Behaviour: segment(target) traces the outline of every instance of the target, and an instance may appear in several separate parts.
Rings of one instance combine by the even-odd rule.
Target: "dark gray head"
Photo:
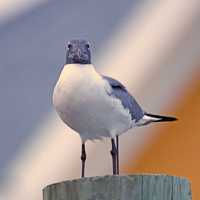
[[[72,64],[76,63],[81,64],[91,64],[91,59],[90,46],[88,41],[82,40],[72,40],[68,42],[67,45],[66,50],[67,48],[66,59],[66,64]]]

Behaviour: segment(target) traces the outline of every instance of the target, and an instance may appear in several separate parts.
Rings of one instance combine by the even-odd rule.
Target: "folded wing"
[[[132,95],[128,92],[123,84],[116,80],[110,77],[106,76],[102,76],[103,78],[104,79],[109,83],[112,88],[112,92],[108,94],[114,96],[120,100],[125,109],[128,109],[132,119],[133,120],[136,122],[140,120],[144,115],[144,113],[142,109]]]

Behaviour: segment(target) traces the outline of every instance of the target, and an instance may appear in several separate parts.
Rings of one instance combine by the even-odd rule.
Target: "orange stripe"
[[[192,186],[193,200],[197,200],[200,199],[199,181],[200,181],[200,75],[200,71],[195,75],[191,84],[186,88],[184,96],[179,97],[175,103],[177,107],[177,109],[175,113],[179,120],[177,123],[173,123],[163,124],[158,127],[160,128],[158,131],[157,136],[152,143],[145,147],[144,151],[141,157],[137,160],[137,164],[133,166],[133,162],[130,162],[128,166],[125,167],[124,171],[128,173],[138,172],[153,173],[165,173],[180,176],[184,176],[190,179]]]

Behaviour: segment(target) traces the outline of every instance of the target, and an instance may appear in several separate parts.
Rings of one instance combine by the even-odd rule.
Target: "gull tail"
[[[145,113],[145,116],[150,118],[151,119],[156,122],[161,122],[172,121],[176,121],[177,119],[177,118],[169,116],[156,115],[156,114]]]
[[[145,111],[143,118],[136,124],[139,126],[147,125],[154,122],[165,122],[176,121],[177,119],[177,118],[170,116],[165,116],[153,114],[147,113]]]

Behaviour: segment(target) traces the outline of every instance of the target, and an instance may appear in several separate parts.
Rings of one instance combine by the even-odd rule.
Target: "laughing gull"
[[[74,130],[79,133],[82,141],[81,155],[82,167],[81,174],[84,178],[86,155],[85,144],[87,140],[92,140],[101,139],[105,137],[111,138],[111,143],[112,147],[111,151],[113,168],[113,174],[119,174],[119,140],[118,136],[124,133],[128,130],[134,127],[142,126],[157,122],[173,121],[177,119],[173,117],[157,115],[148,113],[143,110],[132,95],[127,90],[125,86],[117,80],[107,76],[102,75],[96,71],[94,65],[91,64],[91,55],[89,41],[81,40],[72,40],[67,43],[66,61],[53,92],[53,104],[58,114],[65,124],[66,124]]]

